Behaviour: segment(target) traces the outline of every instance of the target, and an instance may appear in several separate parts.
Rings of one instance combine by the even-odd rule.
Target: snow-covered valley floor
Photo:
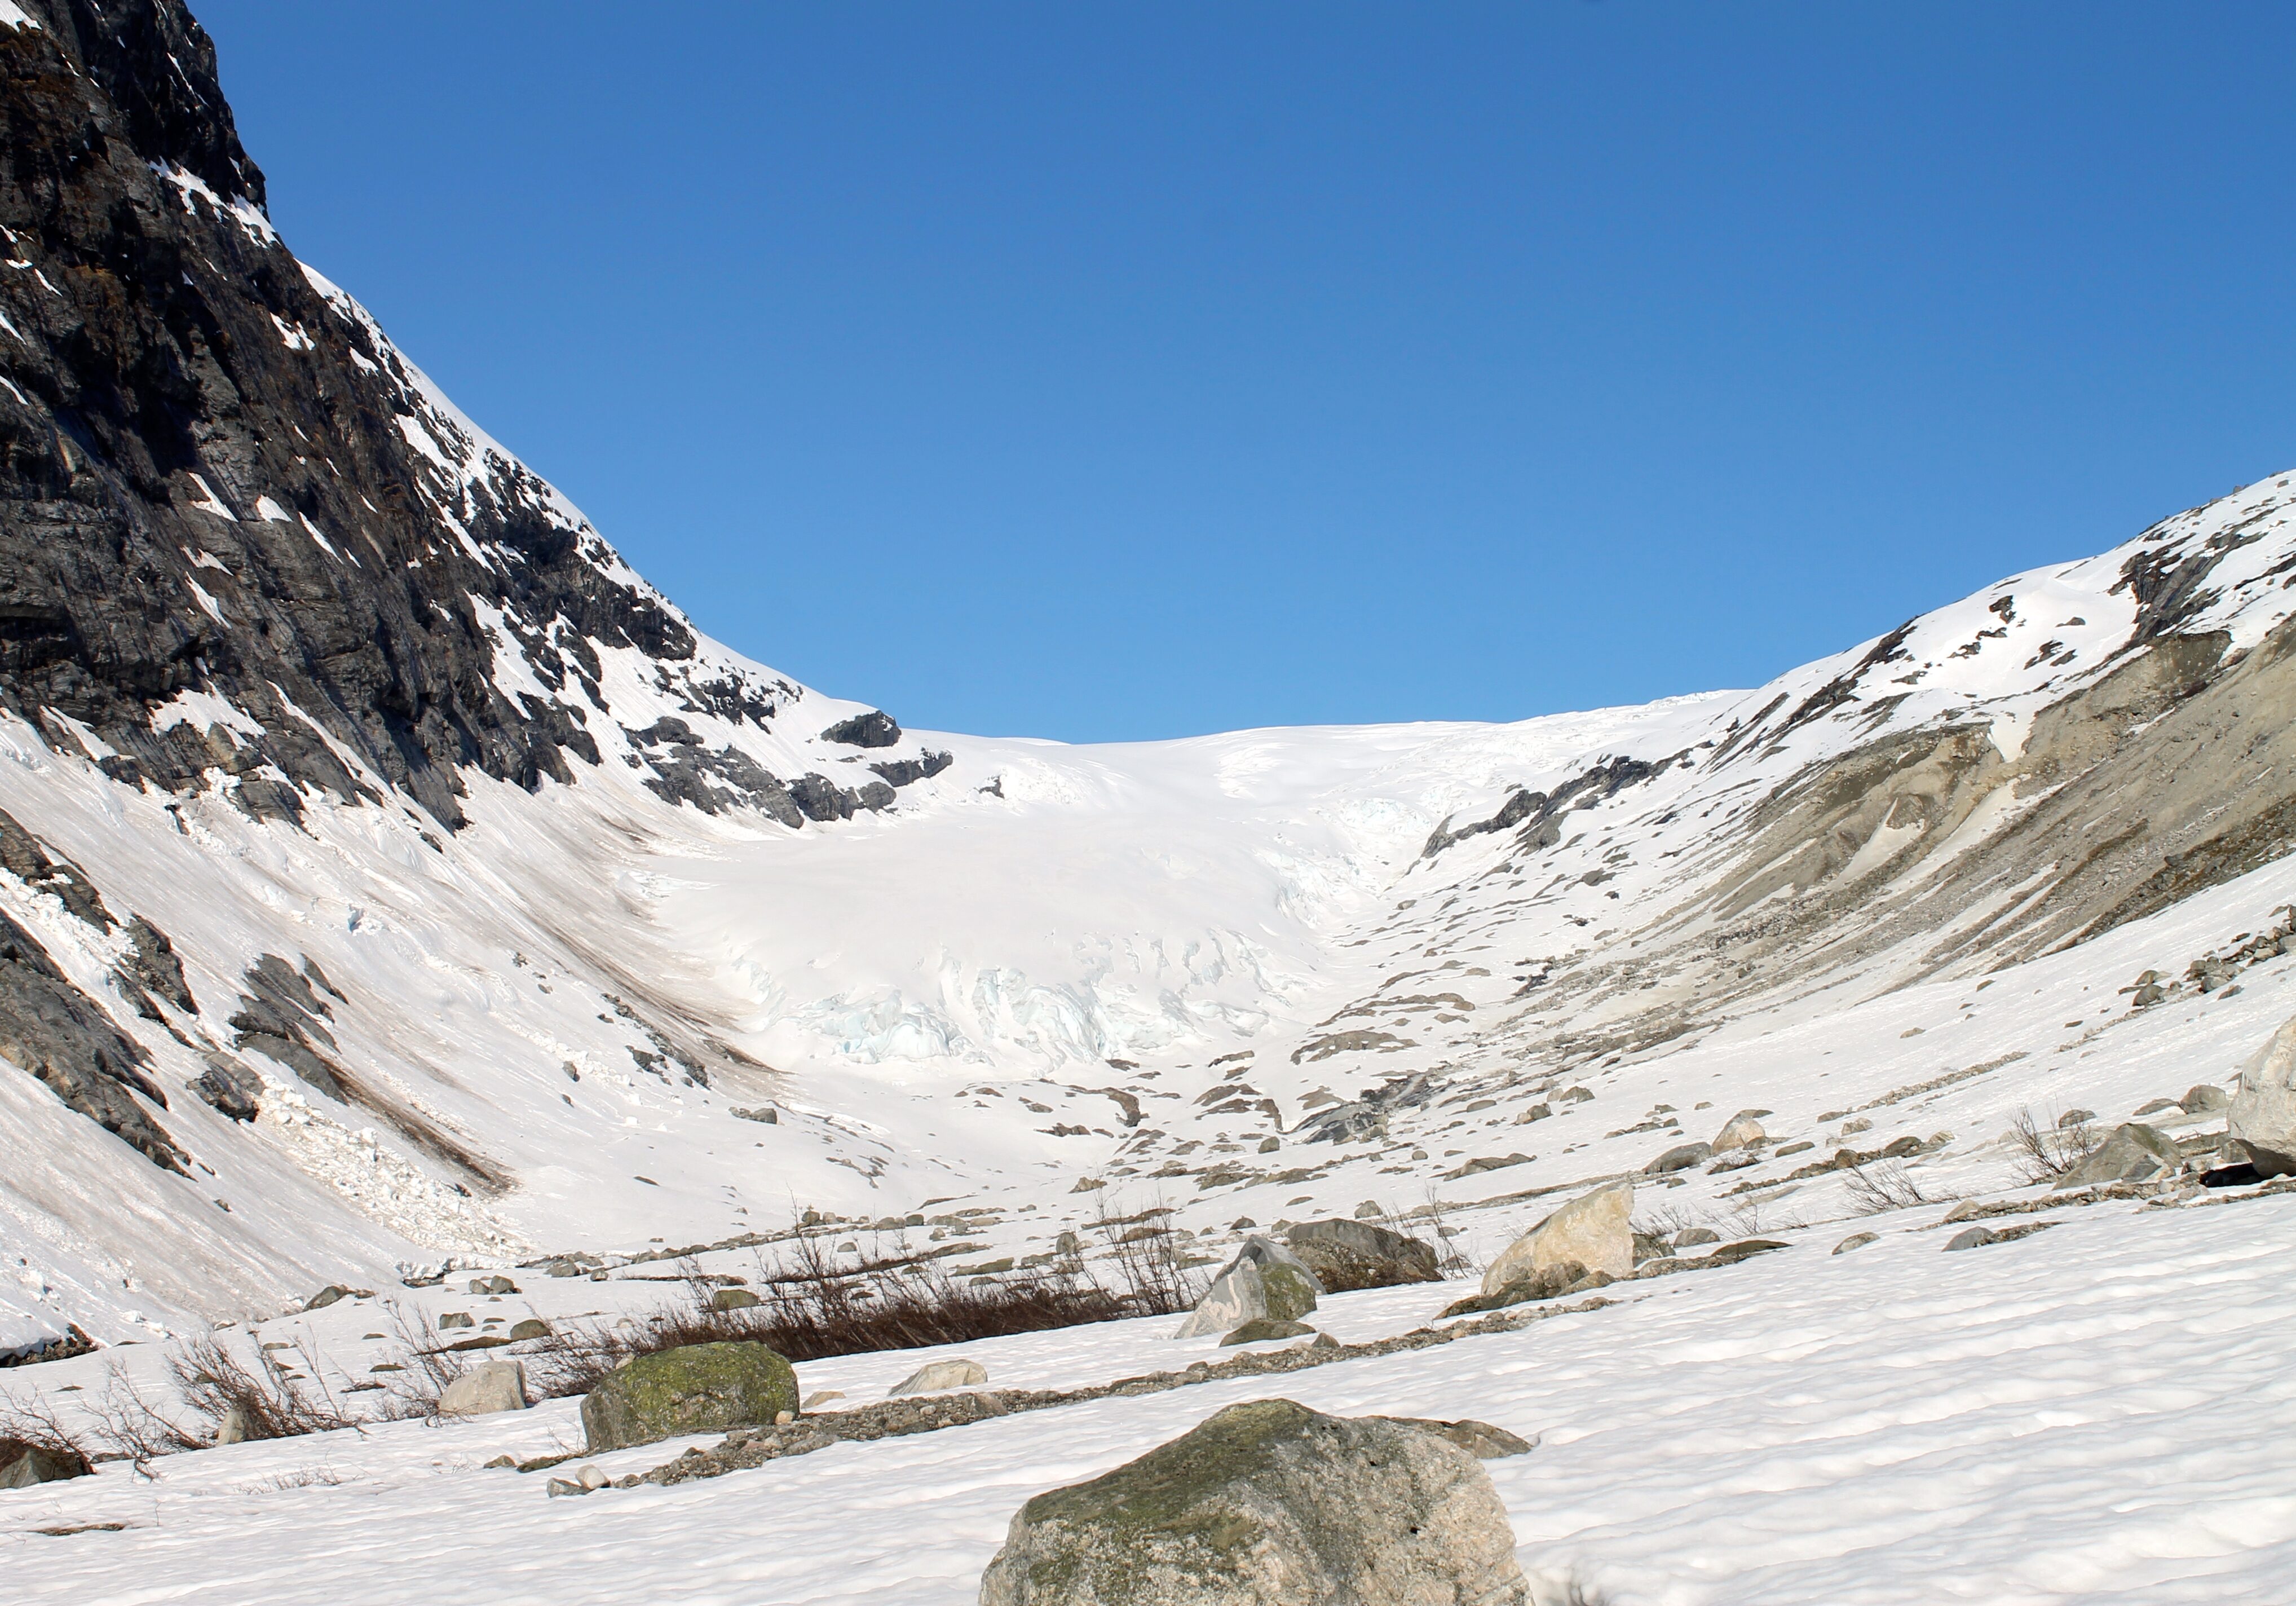
[[[1620,1285],[1620,1304],[1436,1348],[1083,1405],[822,1452],[703,1481],[546,1500],[543,1475],[481,1467],[498,1454],[537,1457],[579,1445],[572,1401],[439,1427],[411,1422],[167,1458],[149,1480],[112,1463],[97,1477],[11,1495],[0,1511],[0,1569],[11,1602],[203,1603],[680,1602],[713,1606],[852,1602],[967,1606],[1015,1508],[1032,1493],[1104,1471],[1237,1400],[1280,1394],[1328,1412],[1480,1418],[1540,1441],[1529,1454],[1487,1463],[1513,1520],[1526,1572],[1558,1589],[1573,1576],[1624,1606],[1876,1606],[1901,1602],[2284,1602],[2296,1549],[2296,1495],[2288,1484],[2296,1411],[2286,1338],[2296,1320],[2296,1195],[2164,1207],[2119,1201],[2020,1218],[2059,1224],[2031,1237],[1948,1255],[1934,1207],[1869,1220],[1880,1241],[1847,1255],[1828,1252],[1846,1229],[1794,1234],[1792,1248],[1721,1270]],[[1218,1356],[1209,1341],[1173,1341],[1162,1319],[963,1346],[1005,1385],[1094,1382]],[[1351,1342],[1421,1325],[1456,1285],[1336,1296],[1317,1319]],[[806,1364],[800,1383],[868,1399],[936,1350]],[[597,1457],[614,1477],[661,1463],[694,1439]],[[374,1316],[365,1302],[310,1318],[345,1331]],[[94,1356],[49,1369],[95,1383]],[[554,1291],[574,1299],[599,1288],[581,1280]],[[38,1530],[119,1524],[59,1536]]]

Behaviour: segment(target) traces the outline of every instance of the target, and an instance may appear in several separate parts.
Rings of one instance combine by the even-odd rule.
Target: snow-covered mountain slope
[[[0,1217],[14,1266],[0,1285],[0,1349],[80,1328],[107,1340],[275,1309],[324,1280],[385,1281],[407,1266],[726,1241],[815,1211],[871,1221],[963,1200],[983,1252],[1028,1256],[1106,1199],[1169,1202],[1185,1230],[1439,1200],[1491,1234],[1521,1196],[1637,1168],[1715,1109],[1762,1104],[1784,1133],[1915,1118],[1960,1133],[1923,1162],[1940,1170],[2001,1164],[1992,1135],[2021,1105],[2118,1109],[2221,1075],[2286,1008],[2270,978],[2134,1011],[2120,992],[2271,927],[2291,876],[2291,489],[2284,475],[2168,520],[2102,555],[2016,577],[1760,689],[1505,725],[1283,730],[1103,749],[912,733],[713,643],[626,566],[571,504],[454,408],[347,295],[294,260],[269,225],[195,23],[173,1],[29,0],[0,24],[0,71],[24,133],[0,158]],[[1681,1209],[1818,1197],[1833,1185],[1773,1169],[1682,1180]]]

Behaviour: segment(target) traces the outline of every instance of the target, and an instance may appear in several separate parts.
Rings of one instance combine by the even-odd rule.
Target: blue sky
[[[1112,741],[1275,724],[1519,717],[1759,681],[2025,567],[2103,549],[2161,516],[2296,463],[2294,6],[2256,4],[1783,4],[1718,0],[1514,0],[1509,4],[542,4],[315,5],[305,0],[194,0],[289,243],[365,302],[463,407],[580,503],[611,539],[713,634],[779,668],[925,727]]]

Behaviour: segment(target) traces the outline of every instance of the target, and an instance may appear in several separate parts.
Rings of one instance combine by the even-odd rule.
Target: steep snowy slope
[[[1189,1233],[1336,1209],[1465,1209],[1463,1244],[1505,1232],[1507,1199],[1640,1167],[1696,1119],[1681,1090],[1832,1142],[1861,1105],[1960,1132],[1925,1167],[2000,1165],[1993,1132],[2026,1104],[2120,1108],[2220,1075],[2285,1003],[2265,980],[2133,1011],[2117,990],[2269,930],[2292,882],[2291,490],[2284,476],[2169,520],[2103,555],[2017,577],[1760,689],[1507,725],[1271,731],[1107,749],[909,733],[714,644],[627,568],[574,508],[451,406],[347,295],[295,261],[270,227],[195,23],[169,0],[30,0],[0,17],[0,70],[16,121],[0,176],[0,832],[1,1349],[81,1328],[106,1340],[276,1309],[324,1280],[388,1281],[410,1266],[728,1240],[813,1209],[869,1221],[954,1200],[997,1212],[967,1242],[1025,1256],[1109,1199],[1168,1201]],[[1838,1200],[1773,1161],[1682,1184],[1680,1209]]]

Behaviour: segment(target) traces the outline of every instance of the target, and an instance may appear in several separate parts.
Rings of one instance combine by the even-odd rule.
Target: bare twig
[[[2054,1182],[2073,1169],[2102,1146],[2103,1138],[2086,1118],[2068,1126],[2038,1124],[2030,1108],[2021,1109],[2012,1123],[2011,1136],[2020,1153],[2020,1169],[2029,1185]]]
[[[341,1409],[324,1385],[319,1364],[305,1346],[296,1348],[308,1369],[309,1387],[300,1387],[271,1350],[256,1349],[256,1364],[250,1367],[224,1342],[211,1335],[193,1341],[169,1356],[168,1368],[184,1401],[209,1420],[212,1430],[235,1419],[241,1436],[247,1439],[276,1439],[359,1426],[360,1419]]]
[[[1878,1215],[1937,1202],[1925,1193],[1900,1163],[1891,1159],[1871,1166],[1849,1168],[1843,1181],[1857,1215]]]

